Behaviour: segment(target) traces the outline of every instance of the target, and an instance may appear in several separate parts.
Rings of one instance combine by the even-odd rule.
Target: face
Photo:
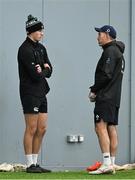
[[[107,33],[103,32],[99,32],[98,35],[97,39],[98,41],[99,46],[103,46],[104,45],[110,41],[110,37]]]
[[[34,41],[40,41],[43,37],[44,34],[43,30],[39,30],[39,31],[34,32],[29,35],[32,39]]]

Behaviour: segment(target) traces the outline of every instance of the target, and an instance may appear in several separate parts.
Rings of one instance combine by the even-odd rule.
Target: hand
[[[41,73],[42,71],[42,69],[40,65],[38,64],[35,66],[36,68],[37,73]]]
[[[96,94],[90,91],[89,96],[88,96],[90,100],[90,102],[95,102],[96,100]]]
[[[49,67],[47,68],[51,69],[49,65],[46,63],[44,65],[45,68]]]

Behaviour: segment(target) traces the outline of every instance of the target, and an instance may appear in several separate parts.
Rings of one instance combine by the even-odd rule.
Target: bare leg
[[[33,139],[32,154],[38,154],[42,143],[42,140],[47,128],[47,113],[39,113],[38,117],[37,128],[36,132]]]
[[[37,128],[37,125],[38,115],[32,114],[25,114],[24,117],[25,115],[26,130],[25,128],[24,139],[24,148],[26,156],[28,154],[32,154],[32,146],[33,138]]]
[[[96,123],[95,128],[95,130],[97,134],[100,146],[102,153],[109,152],[110,152],[110,141],[107,129],[107,123],[102,120],[98,123]]]
[[[108,132],[110,140],[110,152],[111,156],[116,156],[116,153],[118,144],[118,140],[117,129],[115,125],[110,125],[112,126],[108,126]]]

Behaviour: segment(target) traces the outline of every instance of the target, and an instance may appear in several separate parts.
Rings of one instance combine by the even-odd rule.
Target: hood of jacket
[[[120,50],[123,54],[125,50],[125,44],[124,43],[120,41],[116,41],[116,45]]]
[[[102,46],[103,49],[105,49],[110,46],[117,46],[122,54],[124,53],[125,48],[125,44],[123,42],[114,40],[115,41],[112,41]]]

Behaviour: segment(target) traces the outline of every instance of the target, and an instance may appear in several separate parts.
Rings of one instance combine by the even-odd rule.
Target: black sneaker
[[[51,173],[53,171],[40,167],[37,163],[36,168],[39,168],[40,169],[42,173]]]
[[[38,167],[33,164],[31,166],[26,168],[26,172],[29,173],[42,173],[41,168]]]

